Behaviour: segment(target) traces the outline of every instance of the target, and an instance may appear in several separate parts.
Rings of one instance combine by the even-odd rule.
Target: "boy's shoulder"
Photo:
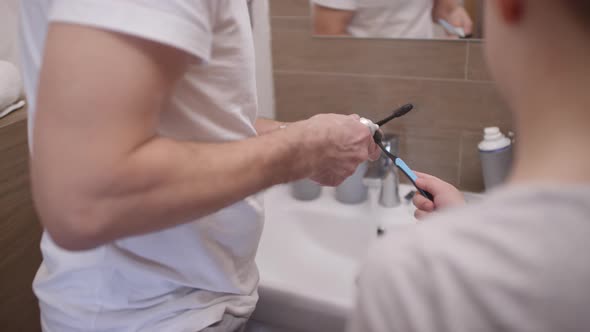
[[[377,319],[388,327],[405,322],[419,322],[432,325],[434,330],[441,330],[439,319],[443,313],[446,324],[464,329],[449,328],[454,331],[472,331],[517,330],[525,320],[531,329],[541,331],[564,330],[545,324],[550,321],[560,321],[581,313],[590,293],[578,287],[590,280],[590,263],[579,254],[590,251],[590,187],[582,188],[525,187],[500,189],[479,202],[456,210],[450,210],[412,226],[389,230],[371,249],[359,279],[359,302],[362,308],[370,308],[373,312],[383,308],[389,310]],[[497,328],[496,324],[501,324],[506,328]],[[540,324],[538,329],[529,324]],[[409,330],[405,325],[398,330]]]
[[[415,225],[390,231],[376,247],[403,247],[436,257],[446,256],[451,257],[491,251],[499,254],[501,251],[514,249],[519,252],[536,249],[547,244],[567,244],[568,240],[555,234],[568,234],[569,239],[575,239],[582,233],[590,233],[590,186],[573,186],[561,187],[548,185],[506,187],[492,192],[479,201],[461,208],[444,211]]]
[[[550,186],[529,186],[525,187],[508,187],[493,192],[480,201],[462,208],[443,212],[415,225],[389,231],[370,251],[368,265],[378,266],[378,269],[392,269],[394,274],[405,268],[406,273],[415,273],[418,278],[425,278],[436,284],[436,276],[424,276],[424,271],[443,271],[449,278],[457,280],[518,280],[525,283],[530,281],[530,275],[543,275],[549,278],[553,277],[555,267],[561,265],[578,264],[570,259],[577,252],[587,252],[590,233],[590,186],[572,186],[567,188]],[[587,270],[590,277],[590,263]]]

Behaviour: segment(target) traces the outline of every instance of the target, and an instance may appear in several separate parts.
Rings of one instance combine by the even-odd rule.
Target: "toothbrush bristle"
[[[405,104],[407,105],[402,106],[399,110],[395,112],[395,116],[398,117],[404,116],[404,115],[408,113],[414,108],[413,104]]]
[[[392,120],[396,118],[398,118],[406,114],[411,111],[414,107],[412,104],[407,104],[403,106],[394,111],[391,115],[380,121],[376,122],[377,125],[382,126]]]

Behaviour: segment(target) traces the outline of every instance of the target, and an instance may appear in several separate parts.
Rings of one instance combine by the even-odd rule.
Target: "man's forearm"
[[[214,144],[175,141],[166,138],[156,137],[142,145],[126,158],[118,163],[118,167],[108,170],[108,177],[100,177],[90,173],[86,183],[78,183],[76,193],[66,200],[67,194],[58,201],[50,199],[54,209],[72,209],[66,206],[56,206],[57,201],[76,206],[69,215],[72,223],[91,223],[90,233],[71,236],[66,229],[52,229],[52,236],[69,249],[88,249],[124,237],[142,234],[170,227],[205,216],[275,184],[307,176],[304,158],[297,157],[296,135],[286,130],[238,142]]]

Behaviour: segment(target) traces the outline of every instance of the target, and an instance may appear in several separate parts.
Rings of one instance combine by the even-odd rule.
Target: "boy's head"
[[[486,55],[490,70],[502,93],[512,102],[523,95],[516,95],[524,89],[538,88],[537,83],[547,83],[541,80],[564,79],[559,75],[576,72],[580,75],[585,75],[578,70],[590,62],[590,0],[485,0],[485,13]]]

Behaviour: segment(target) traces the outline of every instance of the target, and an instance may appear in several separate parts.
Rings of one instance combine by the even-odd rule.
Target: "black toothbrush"
[[[397,118],[404,116],[412,110],[413,110],[414,106],[413,104],[407,104],[403,106],[394,111],[393,114],[387,117],[386,118],[375,123],[376,124],[381,127],[382,126],[394,119]]]
[[[417,176],[407,165],[403,160],[390,152],[385,148],[382,142],[382,133],[378,130],[374,132],[373,138],[375,142],[381,149],[407,177],[417,189],[419,193],[434,203],[434,198],[432,194],[420,188],[416,184]],[[411,111],[415,107],[411,104],[406,104],[393,112],[393,114],[389,116],[382,120],[375,123],[380,127],[394,119],[403,116]]]

